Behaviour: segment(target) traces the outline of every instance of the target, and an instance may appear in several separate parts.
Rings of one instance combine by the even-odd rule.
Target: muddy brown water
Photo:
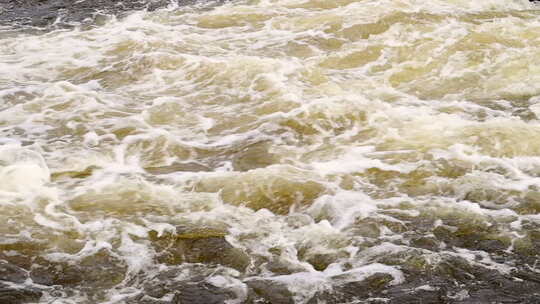
[[[174,2],[49,1],[0,3],[0,304],[37,303],[218,304],[225,303],[318,304],[349,303],[540,303],[540,7],[528,1],[394,0],[253,0],[218,2]]]

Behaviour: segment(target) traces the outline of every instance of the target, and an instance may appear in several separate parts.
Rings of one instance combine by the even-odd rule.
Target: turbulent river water
[[[27,26],[7,25],[0,28],[0,303],[273,303],[540,303],[540,8],[526,0],[241,0],[232,2],[173,5],[150,12],[142,10],[116,17],[104,15],[88,24],[38,30]]]

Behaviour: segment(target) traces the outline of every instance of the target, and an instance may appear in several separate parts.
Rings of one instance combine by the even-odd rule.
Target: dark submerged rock
[[[252,301],[258,303],[287,304],[294,304],[293,294],[289,290],[285,284],[274,280],[268,279],[253,279],[245,282],[250,288],[251,293]]]
[[[153,276],[149,277],[145,273],[139,278],[144,281],[139,286],[142,293],[128,300],[126,304],[181,304],[185,303],[194,304],[204,303],[213,304],[220,304],[237,297],[233,291],[225,287],[221,287],[215,286],[207,281],[207,278],[220,272],[218,268],[211,268],[198,264],[199,265],[179,266],[171,266],[164,270],[158,270]],[[179,273],[192,273],[187,277],[183,275],[179,276]]]
[[[20,283],[24,282],[28,277],[28,276],[27,272],[23,269],[15,265],[9,263],[5,261],[0,261],[0,280],[8,281],[9,282]]]
[[[412,303],[465,303],[469,304],[476,303],[539,303],[540,295],[540,282],[535,281],[538,275],[530,270],[522,270],[507,274],[502,273],[495,269],[488,268],[476,263],[471,262],[459,256],[443,255],[439,263],[432,265],[428,265],[421,269],[405,265],[400,266],[406,277],[406,284],[392,286],[381,291],[378,295],[391,299],[389,303],[403,304]]]
[[[49,286],[60,285],[64,287],[72,287],[87,290],[90,295],[94,294],[98,291],[113,287],[121,282],[124,278],[127,267],[124,262],[109,254],[106,250],[102,250],[91,256],[86,257],[77,263],[57,262],[50,261],[40,257],[36,258],[30,272],[30,276],[34,283]]]
[[[375,273],[360,281],[347,282],[342,284],[337,284],[332,290],[319,293],[310,300],[307,304],[315,304],[323,302],[330,303],[345,303],[353,301],[359,301],[368,299],[388,286],[388,284],[394,279],[391,275],[384,273]]]
[[[197,284],[186,284],[182,286],[176,294],[173,299],[173,304],[223,304],[230,297],[227,293],[220,289],[212,285],[205,283],[201,283]]]
[[[184,240],[184,244],[186,247],[186,260],[190,262],[215,263],[230,267],[241,271],[245,270],[249,263],[249,258],[242,250],[235,248],[222,237],[208,237],[210,238],[205,238],[190,240]]]
[[[19,304],[37,301],[42,296],[42,292],[38,289],[26,287],[13,287],[9,285],[1,282],[3,281],[13,283],[24,283],[28,277],[27,271],[17,266],[4,261],[0,260],[0,303],[5,304]]]
[[[70,286],[75,286],[83,282],[83,273],[78,269],[66,263],[59,263],[49,262],[43,259],[38,259],[36,264],[31,271],[31,277],[34,282],[38,284],[49,286],[55,285]]]
[[[26,303],[35,302],[39,300],[42,296],[42,292],[34,288],[19,288],[11,287],[8,285],[0,282],[0,303],[5,304],[22,304]]]
[[[229,243],[225,238],[225,232],[213,229],[186,229],[183,227],[177,227],[177,232],[173,234],[168,233],[159,237],[155,231],[150,232],[149,237],[154,247],[158,253],[158,261],[170,265],[178,265],[184,263],[193,263],[216,264],[226,266],[244,272],[250,263],[250,258],[242,249],[236,248]]]
[[[67,27],[72,26],[73,23],[93,23],[105,15],[114,15],[121,16],[126,12],[146,9],[151,11],[166,6],[172,2],[168,0],[132,0],[120,1],[112,0],[84,0],[80,1],[66,0],[0,0],[0,25],[22,25],[40,27],[45,27],[55,23],[56,26]],[[172,0],[181,5],[193,4],[197,0]]]

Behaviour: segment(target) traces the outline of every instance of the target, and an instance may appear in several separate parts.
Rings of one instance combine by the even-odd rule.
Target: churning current
[[[229,2],[174,4],[153,10],[140,9],[119,15],[106,14],[61,26],[63,14],[42,29],[16,22],[0,26],[0,304],[44,303],[53,304],[190,304],[487,303],[540,303],[540,6],[525,0],[235,0]]]

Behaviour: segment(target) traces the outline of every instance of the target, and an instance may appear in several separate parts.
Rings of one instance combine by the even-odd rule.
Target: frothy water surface
[[[540,244],[540,9],[527,1],[395,0],[246,0],[217,5],[201,4],[132,13],[123,18],[111,17],[94,26],[35,33],[22,28],[0,27],[0,261],[0,299],[22,303],[411,303],[421,298],[427,303],[485,303],[489,301],[532,303],[540,300],[540,267],[537,263]]]

